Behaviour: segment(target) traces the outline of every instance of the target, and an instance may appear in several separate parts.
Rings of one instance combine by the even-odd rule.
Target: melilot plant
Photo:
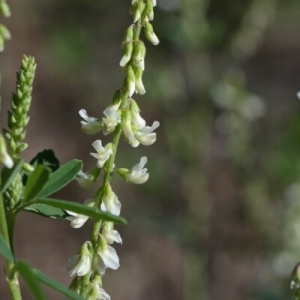
[[[144,184],[149,177],[146,167],[147,157],[141,157],[138,163],[131,168],[121,168],[114,165],[120,139],[123,135],[131,147],[146,146],[152,145],[156,140],[156,130],[160,123],[156,120],[150,127],[142,117],[137,103],[133,98],[136,93],[142,95],[146,93],[142,78],[145,67],[146,46],[140,38],[142,30],[147,39],[156,46],[159,42],[150,22],[154,19],[153,7],[157,5],[155,0],[132,0],[130,10],[133,16],[133,22],[126,30],[122,45],[124,50],[120,65],[125,73],[124,85],[115,92],[110,103],[101,116],[89,116],[85,109],[79,110],[82,130],[87,134],[96,134],[100,132],[104,135],[112,135],[112,140],[105,146],[99,138],[92,143],[91,156],[96,159],[95,168],[85,173],[81,161],[74,159],[61,166],[53,151],[48,149],[40,152],[28,163],[21,158],[21,153],[29,146],[24,142],[26,135],[26,126],[30,119],[28,115],[31,103],[31,95],[36,66],[34,57],[23,56],[20,70],[17,74],[16,89],[12,96],[11,108],[8,114],[8,128],[3,130],[3,135],[0,135],[0,161],[3,165],[0,176],[0,252],[6,260],[6,277],[12,299],[17,300],[22,299],[18,278],[20,274],[36,299],[46,299],[39,283],[47,285],[70,299],[110,299],[108,293],[103,289],[102,278],[107,269],[117,270],[121,264],[113,243],[122,243],[122,239],[114,224],[126,224],[125,218],[120,217],[121,203],[112,186],[112,174],[116,173],[129,183]],[[30,266],[27,262],[17,259],[14,254],[14,226],[17,215],[21,210],[54,219],[63,219],[69,221],[71,226],[76,229],[82,227],[90,217],[94,223],[90,239],[84,243],[67,263],[67,270],[73,279],[69,289],[58,282]],[[83,189],[98,184],[97,191],[81,204],[64,200],[51,198],[51,195],[64,187],[75,178]],[[4,26],[0,24],[0,48],[4,46],[4,40],[11,38],[9,32]],[[3,0],[0,3],[0,13],[7,17],[10,13],[7,3]]]

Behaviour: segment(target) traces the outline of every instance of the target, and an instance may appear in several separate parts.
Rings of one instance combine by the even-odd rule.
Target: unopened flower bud
[[[8,155],[6,147],[6,144],[4,139],[2,135],[0,135],[0,163],[4,164],[7,168],[12,168],[14,163],[13,162],[12,158]]]
[[[133,47],[133,45],[132,40],[131,42],[127,42],[125,45],[125,48],[124,53],[122,57],[120,62],[120,66],[123,67],[130,61],[132,53]]]
[[[122,128],[125,136],[132,147],[137,147],[139,144],[139,142],[135,139],[134,134],[132,130],[131,119],[131,115],[129,110],[127,110],[124,114],[124,115],[122,119]]]
[[[122,45],[124,45],[124,44],[132,41],[134,33],[133,29],[134,27],[134,25],[130,25],[126,30],[124,38],[122,42]]]
[[[139,41],[135,46],[133,51],[133,55],[132,55],[134,63],[136,66],[140,66],[144,71],[144,63],[146,52],[146,48],[143,42],[141,41]]]
[[[145,17],[147,17],[149,21],[152,21],[154,18],[153,4],[151,0],[147,0],[146,5],[144,10],[143,15],[145,15]]]
[[[152,25],[150,23],[146,23],[144,27],[144,30],[146,38],[154,45],[158,45],[159,44],[159,40],[155,33],[154,32]]]
[[[10,9],[6,2],[1,2],[0,7],[0,13],[5,17],[10,17],[11,14]]]
[[[11,35],[9,31],[4,25],[0,24],[0,35],[6,40],[7,40],[11,39]]]
[[[135,92],[142,95],[146,93],[145,88],[143,84],[142,78],[143,72],[143,71],[141,67],[136,67],[135,70]]]
[[[33,172],[35,168],[31,165],[28,163],[23,163],[22,167],[22,171],[23,170],[27,172]]]
[[[130,98],[132,96],[135,90],[135,77],[134,72],[131,66],[128,66],[126,81],[127,83],[127,90]]]
[[[139,2],[138,2],[135,8],[133,18],[133,22],[136,23],[140,18],[143,12],[145,7],[145,3],[141,1]]]

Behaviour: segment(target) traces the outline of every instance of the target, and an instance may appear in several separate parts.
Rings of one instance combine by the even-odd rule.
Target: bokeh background
[[[133,149],[122,140],[117,158],[117,166],[130,168],[144,155],[148,156],[149,181],[141,186],[126,183],[115,177],[112,185],[122,204],[122,214],[130,224],[118,227],[125,244],[116,247],[121,260],[121,268],[117,271],[108,271],[103,280],[106,291],[116,300],[199,300],[266,300],[291,299],[292,294],[289,288],[290,273],[300,258],[300,104],[296,94],[300,88],[300,0],[159,0],[153,25],[162,42],[156,48],[147,42],[146,72],[143,77],[147,92],[143,97],[135,96],[147,122],[161,121],[157,142],[152,146]],[[130,1],[113,0],[31,0],[25,1],[9,0],[13,17],[2,21],[10,30],[13,37],[0,57],[2,106],[1,127],[6,127],[6,114],[15,85],[15,75],[19,68],[22,54],[34,55],[38,65],[34,87],[31,115],[27,138],[30,146],[23,155],[28,161],[39,151],[53,148],[62,163],[74,158],[83,159],[85,172],[94,167],[95,161],[89,154],[92,150],[91,143],[100,138],[106,143],[112,136],[87,136],[80,129],[78,111],[84,107],[90,115],[99,117],[110,102],[114,91],[121,86],[124,77],[118,66],[122,53],[120,46],[124,31],[131,21],[128,9]],[[71,281],[65,269],[66,262],[90,236],[91,221],[79,230],[72,229],[67,222],[51,220],[25,213],[18,218],[16,230],[16,253],[19,258],[28,259],[32,265],[68,285]],[[56,197],[81,202],[93,195],[95,189],[83,190],[74,182]],[[0,299],[9,299],[4,276],[0,278]],[[49,299],[63,299],[57,294],[45,288]],[[31,293],[24,289],[24,300],[32,299]]]

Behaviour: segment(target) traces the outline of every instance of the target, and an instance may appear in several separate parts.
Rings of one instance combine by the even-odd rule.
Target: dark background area
[[[142,186],[126,183],[115,176],[112,187],[122,203],[121,215],[130,223],[126,226],[117,226],[125,243],[116,246],[122,267],[117,271],[108,270],[103,279],[105,290],[116,300],[199,300],[266,300],[291,299],[292,295],[289,289],[290,272],[300,259],[300,106],[296,94],[300,88],[300,1],[293,0],[158,0],[153,26],[162,43],[155,47],[148,43],[144,81],[147,93],[142,97],[135,97],[147,122],[160,121],[157,141],[153,146],[132,148],[122,140],[115,165],[130,168],[138,162],[141,156],[147,156],[150,179]],[[115,90],[121,86],[124,77],[118,65],[122,54],[121,43],[125,29],[132,20],[128,13],[129,1],[87,0],[44,1],[36,0],[21,1],[10,0],[12,17],[1,21],[11,30],[12,37],[0,57],[2,108],[1,127],[6,127],[6,114],[15,85],[15,74],[19,69],[22,53],[36,57],[37,69],[27,139],[30,148],[23,153],[28,162],[39,150],[53,148],[62,163],[74,158],[83,159],[85,172],[94,167],[95,161],[89,154],[92,150],[91,143],[98,138],[107,143],[112,137],[100,134],[88,136],[81,132],[78,111],[84,107],[89,114],[101,118]],[[80,229],[72,229],[67,222],[51,220],[25,213],[19,216],[16,228],[16,255],[67,285],[71,282],[65,267],[67,259],[78,251],[83,242],[90,238],[92,221]],[[83,190],[75,182],[58,195],[63,199],[81,202],[93,195],[95,189]],[[3,275],[0,284],[0,299],[9,299]],[[48,299],[63,299],[47,288]],[[33,298],[25,289],[24,300]]]

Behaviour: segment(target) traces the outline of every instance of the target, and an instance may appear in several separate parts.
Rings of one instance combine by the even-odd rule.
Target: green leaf
[[[62,200],[43,198],[42,199],[38,198],[31,202],[36,203],[40,203],[48,205],[70,211],[80,214],[85,215],[98,220],[102,220],[109,221],[122,224],[127,224],[127,222],[124,218],[116,216],[107,212],[104,212],[97,208],[93,207],[89,207],[78,203]]]
[[[38,153],[30,162],[31,165],[35,167],[36,167],[39,165],[43,165],[51,169],[52,172],[55,172],[59,167],[59,162],[53,150],[49,149],[46,149],[41,152]],[[23,185],[27,185],[26,184],[28,177],[27,173],[25,172],[23,173],[25,173],[23,177]]]
[[[15,159],[14,160],[14,164],[12,168],[10,169],[6,168],[6,167],[2,169],[1,174],[1,187],[0,191],[1,193],[5,192],[15,177],[21,169],[23,164],[23,160],[19,158]]]
[[[38,165],[34,171],[29,175],[26,185],[24,193],[24,197],[25,201],[28,201],[34,198],[43,188],[49,179],[50,175],[50,170],[46,167],[42,165]]]
[[[35,297],[36,299],[41,300],[46,300],[46,299],[41,289],[38,281],[37,280],[34,272],[30,267],[27,262],[21,260],[19,261],[18,261],[16,265],[17,269],[23,278],[25,282]]]
[[[51,206],[43,204],[40,204],[36,203],[38,204],[33,204],[29,206],[27,206],[24,210],[28,212],[34,213],[44,217],[47,217],[55,219],[63,219],[65,220],[67,216],[69,216],[64,210]]]
[[[38,197],[43,198],[56,192],[61,189],[74,179],[78,173],[82,168],[82,162],[78,160],[75,159],[71,161],[62,166],[56,171],[50,175],[50,178],[48,182],[45,186],[43,190],[39,193]]]
[[[38,280],[46,285],[51,288],[59,292],[64,295],[70,299],[75,300],[85,300],[81,296],[70,290],[62,284],[59,282],[53,279],[41,272],[35,269],[32,270],[37,280]]]
[[[14,262],[14,257],[8,246],[5,241],[1,234],[0,235],[0,253],[10,262]]]

